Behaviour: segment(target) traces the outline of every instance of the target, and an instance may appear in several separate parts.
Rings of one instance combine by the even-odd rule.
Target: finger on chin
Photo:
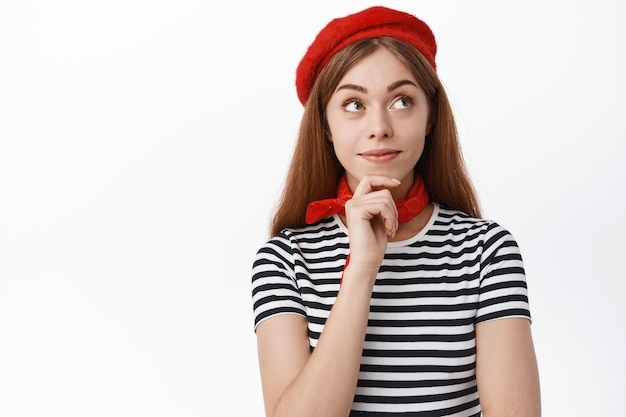
[[[354,196],[360,196],[376,190],[392,188],[397,187],[401,182],[397,179],[382,175],[367,175],[362,178],[354,192]]]

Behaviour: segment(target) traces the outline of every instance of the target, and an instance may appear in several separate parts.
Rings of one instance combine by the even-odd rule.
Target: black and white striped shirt
[[[408,240],[389,243],[374,288],[357,389],[350,416],[373,416],[397,413],[406,416],[481,416],[475,371],[476,360],[475,327],[480,322],[507,317],[530,317],[524,268],[519,248],[511,234],[495,222],[473,218],[457,211],[446,209],[436,204],[429,222],[420,233]],[[304,228],[285,230],[261,247],[253,264],[252,291],[255,327],[262,321],[279,314],[299,314],[307,317],[310,345],[315,348],[339,289],[339,282],[349,247],[347,230],[337,215]]]

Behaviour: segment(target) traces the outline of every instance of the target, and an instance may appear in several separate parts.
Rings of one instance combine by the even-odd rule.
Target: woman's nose
[[[393,136],[393,132],[391,124],[390,116],[385,109],[375,109],[377,108],[368,110],[368,119],[369,139],[379,139],[388,138]]]

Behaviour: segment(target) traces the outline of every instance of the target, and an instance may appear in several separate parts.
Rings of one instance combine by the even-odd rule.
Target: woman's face
[[[326,107],[326,116],[330,131],[330,136],[337,158],[346,171],[348,184],[353,191],[363,176],[373,174],[389,176],[403,181],[398,193],[404,196],[414,181],[414,168],[424,149],[425,137],[428,133],[429,113],[428,101],[423,91],[407,67],[388,50],[381,48],[354,65],[340,81]]]

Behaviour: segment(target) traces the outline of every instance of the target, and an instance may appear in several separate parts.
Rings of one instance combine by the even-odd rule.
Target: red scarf
[[[320,200],[312,202],[308,205],[306,213],[306,220],[307,224],[313,224],[322,219],[338,213],[345,215],[345,203],[352,198],[353,194],[350,190],[347,183],[346,175],[344,174],[338,183],[337,197],[329,199]],[[429,204],[429,197],[423,180],[420,176],[416,176],[413,184],[406,196],[396,202],[398,213],[398,221],[401,223],[409,221],[423,210]]]
[[[349,190],[345,173],[338,184],[337,197],[329,199],[320,200],[312,202],[308,205],[306,215],[306,222],[311,225],[322,219],[338,213],[345,215],[345,203],[352,198],[354,194]],[[414,182],[406,196],[396,202],[399,222],[408,222],[422,211],[429,204],[429,196],[422,178],[416,175]],[[348,254],[344,267],[344,271],[350,260],[350,255]],[[340,287],[343,279],[343,272],[340,281]]]

